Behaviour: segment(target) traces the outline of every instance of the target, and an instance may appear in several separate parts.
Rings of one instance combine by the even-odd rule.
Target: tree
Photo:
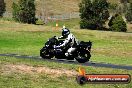
[[[121,15],[117,14],[119,15],[116,14],[116,15],[112,17],[109,23],[110,29],[112,31],[125,32],[127,31],[127,28],[126,23],[123,19]]]
[[[99,29],[103,27],[103,25],[108,18],[109,17],[108,6],[108,2],[107,4],[106,0],[92,0],[94,1],[88,0],[82,0],[82,1],[79,6],[81,8],[79,9],[81,21],[80,22],[80,28],[84,29],[85,28],[95,29]]]
[[[128,22],[132,22],[132,3],[130,3],[129,7],[128,5],[128,10],[126,12],[125,16]]]
[[[13,10],[12,12],[13,18],[17,21],[19,21],[19,12],[20,8],[17,4],[13,2],[12,6]]]
[[[12,7],[13,9],[13,13],[12,11],[13,15],[13,18],[17,21],[25,23],[35,23],[36,20],[35,15],[35,9],[36,11],[35,6],[34,0],[19,0],[18,4],[14,3],[13,3]]]
[[[2,17],[4,12],[6,11],[5,6],[6,8],[4,1],[5,0],[0,0],[0,17]]]

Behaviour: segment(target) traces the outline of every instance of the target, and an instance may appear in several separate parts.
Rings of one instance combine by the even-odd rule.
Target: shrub
[[[39,20],[36,20],[36,25],[44,25],[44,21],[40,20],[42,19],[37,19]]]
[[[106,0],[92,0],[94,1],[88,0],[82,0],[82,1],[79,6],[81,8],[79,9],[81,21],[80,22],[80,28],[84,29],[85,28],[91,29],[95,29],[99,28],[98,29],[102,28],[103,25],[108,18],[109,17],[108,6],[108,2],[107,4]]]
[[[13,10],[13,18],[17,21],[25,23],[31,23],[35,24],[36,19],[35,16],[35,7],[34,0],[19,0],[18,4],[14,3],[13,4],[12,6]]]
[[[127,31],[127,27],[126,24],[121,15],[117,15],[113,17],[110,24],[111,24],[110,27],[111,32],[112,31],[125,32]]]
[[[17,4],[13,2],[12,7],[13,8],[12,12],[13,18],[15,21],[19,21],[19,12],[20,8],[18,4],[17,6]]]
[[[4,0],[0,0],[0,17],[2,17],[4,12],[7,10],[5,8],[6,6],[4,2]]]

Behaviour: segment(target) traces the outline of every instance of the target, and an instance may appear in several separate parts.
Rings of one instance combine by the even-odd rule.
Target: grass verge
[[[76,75],[70,76],[68,76],[64,74],[54,78],[49,75],[50,74],[44,73],[38,73],[37,71],[33,71],[34,73],[32,74],[23,72],[25,71],[23,69],[22,72],[19,72],[19,69],[16,69],[16,71],[6,68],[5,69],[5,65],[18,65],[16,66],[23,65],[34,67],[39,67],[43,68],[48,67],[52,69],[63,69],[72,70],[76,72],[77,72],[78,67],[80,67],[80,65],[59,64],[54,62],[49,62],[40,60],[30,59],[21,59],[10,57],[0,57],[0,84],[1,88],[11,88],[18,87],[16,88],[21,87],[44,88],[70,88],[68,87],[77,88],[88,88],[86,87],[95,88],[104,88],[102,87],[111,88],[130,88],[132,87],[132,83],[128,84],[87,84],[83,86],[78,85],[75,79]],[[87,66],[89,67],[83,66],[81,67],[85,68],[87,73],[90,74],[119,74],[123,73],[124,74],[128,74],[132,75],[132,71],[125,70],[111,69],[93,67]]]

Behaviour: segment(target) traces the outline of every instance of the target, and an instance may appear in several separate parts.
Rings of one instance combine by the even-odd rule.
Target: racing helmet
[[[67,37],[70,33],[70,30],[67,28],[63,28],[62,31],[62,35],[63,37]]]

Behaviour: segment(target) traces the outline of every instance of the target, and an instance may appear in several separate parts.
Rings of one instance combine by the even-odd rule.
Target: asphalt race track
[[[25,55],[11,54],[0,54],[0,56],[14,57],[18,58],[22,58],[33,59],[37,59],[45,61],[44,60],[60,63],[73,64],[81,65],[85,66],[89,66],[100,67],[110,68],[119,69],[132,70],[132,66],[118,65],[106,63],[101,63],[93,62],[79,63],[76,61],[71,61],[62,59],[56,60],[58,59],[42,59],[41,57],[37,56],[31,56]]]

